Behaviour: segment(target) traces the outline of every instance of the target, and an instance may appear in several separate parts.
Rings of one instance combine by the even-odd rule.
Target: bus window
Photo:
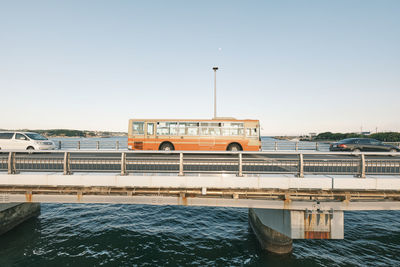
[[[202,122],[201,124],[200,122],[201,129],[201,135],[205,136],[203,135],[217,136],[221,135],[221,128],[220,130],[221,123],[207,122]]]
[[[221,129],[216,127],[214,128],[209,128],[210,135],[216,136],[220,136],[221,134]]]
[[[246,135],[249,136],[254,137],[258,136],[257,129],[258,128],[246,128]]]
[[[231,123],[231,126],[229,127],[234,128],[243,128],[243,123]]]
[[[195,136],[199,135],[199,123],[191,122],[187,122],[186,124],[185,122],[186,134],[190,136]]]
[[[132,128],[132,134],[135,135],[144,135],[144,122],[134,122]]]
[[[177,135],[178,133],[178,123],[176,122],[157,122],[157,131],[156,129],[157,135]]]
[[[195,136],[199,134],[198,132],[199,128],[197,127],[189,126],[187,129],[187,134],[191,136]]]
[[[176,122],[170,122],[166,124],[170,125],[169,126],[169,134],[172,135],[177,135],[178,131],[178,123]]]
[[[184,123],[180,122],[178,126],[178,135],[186,135],[186,123]]]
[[[157,131],[156,129],[157,135],[169,135],[169,127],[168,127],[166,122],[157,122]]]
[[[147,135],[153,135],[154,133],[154,123],[147,123]]]
[[[202,127],[219,127],[220,125],[220,123],[205,123],[203,122],[199,125]]]
[[[238,123],[224,122],[226,123],[222,123],[222,135],[225,136],[243,136],[244,134],[244,124],[242,123]]]
[[[235,136],[239,135],[239,129],[235,128],[237,129],[233,128],[231,128],[229,132],[230,137],[231,136]]]
[[[209,129],[211,128],[207,128],[203,127],[201,129],[201,134],[200,135],[204,136],[205,135],[209,135],[210,133]]]
[[[222,135],[225,136],[229,136],[230,134],[229,132],[229,128],[224,128],[220,129],[222,130]]]

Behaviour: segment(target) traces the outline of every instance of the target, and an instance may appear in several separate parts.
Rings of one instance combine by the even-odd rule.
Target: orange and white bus
[[[258,151],[261,149],[260,128],[259,120],[239,120],[231,118],[217,118],[208,120],[164,119],[133,119],[129,120],[128,140],[128,148],[131,150],[181,150],[236,151],[244,150],[245,151]]]

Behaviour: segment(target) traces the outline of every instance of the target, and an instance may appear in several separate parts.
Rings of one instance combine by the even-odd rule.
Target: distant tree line
[[[315,140],[326,140],[335,141],[348,138],[371,138],[385,142],[400,142],[400,133],[396,132],[386,132],[376,133],[368,135],[364,135],[356,133],[339,133],[325,132],[319,134],[312,139]]]
[[[47,137],[58,137],[56,136],[63,137],[101,137],[120,136],[126,136],[126,133],[122,132],[97,131],[79,130],[63,129],[59,129],[39,130],[21,129],[17,131],[30,132],[35,132],[43,135]],[[0,131],[11,131],[13,130],[0,129]]]
[[[93,131],[72,130],[70,129],[59,129],[39,130],[32,130],[24,129],[20,131],[33,132],[35,132],[43,135],[49,137],[61,136],[62,137],[93,137],[97,134]]]
[[[37,132],[39,133],[50,137],[53,136],[57,136],[76,137],[86,137],[89,132],[78,130],[60,129],[52,129],[50,130],[36,130],[33,132]],[[93,133],[93,137],[95,135],[94,131]]]

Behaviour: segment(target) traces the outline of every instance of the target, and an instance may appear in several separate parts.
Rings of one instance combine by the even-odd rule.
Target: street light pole
[[[218,67],[213,67],[214,73],[214,120],[217,116],[216,111],[216,72],[218,69]]]

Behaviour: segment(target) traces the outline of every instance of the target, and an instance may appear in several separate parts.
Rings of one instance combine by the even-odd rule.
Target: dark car
[[[369,152],[399,152],[400,148],[389,144],[385,144],[380,141],[374,139],[368,138],[347,138],[349,139],[344,139],[337,142],[331,144],[329,150],[332,151],[347,151],[358,152],[362,151]]]

